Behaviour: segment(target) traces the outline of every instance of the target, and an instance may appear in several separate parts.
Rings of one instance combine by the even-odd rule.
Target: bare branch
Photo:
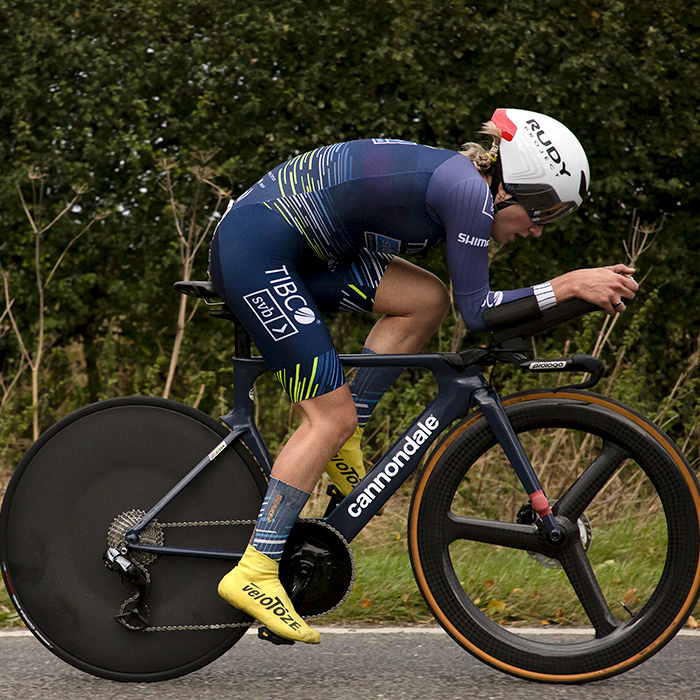
[[[672,406],[680,401],[683,397],[687,395],[690,389],[683,390],[691,376],[700,365],[700,336],[699,334],[695,352],[691,354],[687,361],[685,368],[678,377],[673,388],[666,398],[666,400],[654,419],[654,423],[659,423],[665,414],[670,410]],[[661,425],[662,429],[665,426]]]
[[[9,318],[13,329],[17,338],[22,356],[25,358],[31,368],[33,369],[33,365],[31,357],[24,343],[22,335],[12,312],[12,307],[14,300],[10,301],[9,284],[8,280],[9,276],[0,263],[0,274],[3,279],[3,285],[6,303],[6,314]]]
[[[196,312],[199,307],[202,300],[198,298],[195,301],[194,307],[187,318],[185,322],[185,326],[189,325]]]
[[[18,184],[17,190],[18,189],[19,194],[23,209],[29,221],[33,231],[37,235],[39,232],[38,228],[29,210],[29,208],[24,198],[23,193],[21,189]]]
[[[194,159],[205,165],[208,163],[217,155],[220,150],[219,148],[215,148],[208,150],[198,150],[193,153],[193,159]]]
[[[214,212],[218,212],[225,195],[225,189],[215,186],[214,179],[218,174],[216,169],[208,165],[218,150],[200,151],[193,154],[193,158],[187,165],[188,173],[197,181],[192,203],[187,208],[176,201],[175,186],[171,173],[176,164],[172,161],[161,160],[165,181],[161,185],[167,191],[174,219],[182,267],[182,279],[187,280],[191,279],[192,270],[197,253],[208,237],[215,220],[213,215],[209,217],[204,227],[198,225],[197,220],[200,213],[200,206],[205,196],[204,189],[213,190],[217,196],[217,200]],[[185,331],[200,304],[198,300],[191,312],[187,311],[187,298],[183,296],[180,300],[176,332],[170,359],[170,364],[163,393],[164,398],[168,398],[173,382]]]
[[[209,219],[206,226],[202,231],[201,235],[195,245],[192,254],[192,259],[196,258],[196,254],[202,245],[209,237],[210,232],[213,225],[219,222],[215,220],[213,214]],[[219,196],[214,209],[214,213],[218,212],[222,202],[225,198],[223,196]]]
[[[1,414],[10,398],[14,389],[27,366],[26,359],[22,355],[20,358],[20,365],[15,374],[10,384],[6,386],[3,381],[2,387],[3,393],[2,398],[0,401],[0,412]]]
[[[663,216],[660,224],[656,226],[642,224],[634,211],[628,240],[623,243],[629,266],[636,268],[639,259],[655,242],[663,226],[665,215]],[[620,315],[618,314],[613,318],[606,316],[591,354],[597,358],[607,343],[614,328],[620,319]],[[650,273],[651,267],[638,283],[640,288]]]
[[[10,301],[9,302],[8,306],[3,312],[1,316],[0,314],[0,322],[1,324],[5,317],[9,315],[9,310],[14,303],[14,299]]]
[[[661,222],[657,225],[641,224],[635,209],[632,221],[628,241],[623,243],[624,250],[628,257],[630,265],[634,266],[637,261],[647,250],[653,246],[665,223],[666,214],[662,215]]]
[[[185,242],[185,238],[183,233],[180,215],[184,216],[184,208],[176,202],[174,194],[174,187],[171,176],[171,171],[176,165],[175,161],[164,158],[159,163],[165,173],[166,183],[161,185],[167,192],[176,227],[176,231],[181,247]],[[180,213],[177,212],[179,208]]]
[[[76,195],[52,221],[46,226],[40,229],[31,214],[24,198],[21,188],[18,186],[19,193],[23,208],[33,230],[36,235],[40,235],[44,233],[48,230],[70,210],[81,196],[87,191],[87,187],[80,187],[76,189]]]
[[[54,274],[57,270],[72,245],[85,233],[89,230],[96,221],[102,220],[106,216],[101,216],[97,213],[91,220],[66,246],[54,265],[49,275],[44,284],[44,289],[46,289]]]

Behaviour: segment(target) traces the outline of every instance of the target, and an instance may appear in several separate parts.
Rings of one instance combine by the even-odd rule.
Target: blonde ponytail
[[[479,133],[492,138],[492,145],[488,151],[480,144],[473,142],[464,143],[459,152],[469,158],[474,164],[482,175],[488,175],[492,173],[497,161],[499,147],[502,137],[502,131],[491,121],[484,123]]]

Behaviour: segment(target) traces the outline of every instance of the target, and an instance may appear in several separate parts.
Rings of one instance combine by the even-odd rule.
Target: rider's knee
[[[345,386],[343,391],[333,392],[322,397],[320,401],[305,405],[305,419],[309,421],[311,428],[318,432],[320,438],[322,434],[324,440],[341,446],[354,434],[358,423],[357,410],[350,393]]]
[[[332,420],[332,425],[337,430],[341,446],[354,434],[358,424],[357,410],[353,402],[349,405],[344,407]]]

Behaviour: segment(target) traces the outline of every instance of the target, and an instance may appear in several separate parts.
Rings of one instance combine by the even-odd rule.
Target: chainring
[[[338,531],[323,521],[311,519],[299,519],[291,530],[280,565],[280,579],[298,614],[305,618],[314,618],[331,612],[341,605],[347,597],[354,583],[355,571],[354,558],[348,543]]]

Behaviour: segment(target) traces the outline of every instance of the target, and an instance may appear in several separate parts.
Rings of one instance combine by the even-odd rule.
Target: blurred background
[[[573,268],[634,261],[642,290],[614,326],[598,314],[532,340],[537,357],[554,357],[566,352],[595,352],[605,360],[609,376],[595,389],[624,401],[663,425],[698,469],[700,266],[700,4],[669,0],[662,4],[620,0],[602,2],[415,0],[236,0],[12,1],[0,0],[0,480],[4,486],[22,453],[43,430],[74,409],[99,399],[126,394],[166,395],[218,416],[230,410],[232,328],[172,290],[176,279],[206,279],[208,241],[227,204],[278,163],[321,145],[358,138],[391,137],[452,149],[478,137],[478,129],[498,107],[519,107],[547,113],[566,124],[581,140],[591,163],[590,197],[578,212],[546,230],[541,240],[522,241],[492,253],[492,288],[512,288],[544,281]],[[407,371],[380,405],[368,429],[367,459],[399,433],[432,391],[432,379]],[[293,425],[289,405],[275,381],[264,378],[258,388],[257,416],[274,451]],[[359,352],[373,318],[341,315],[327,318],[340,351]],[[435,351],[488,343],[488,336],[467,333],[454,313],[428,347]],[[526,376],[502,370],[494,380],[503,394],[556,379]],[[440,245],[418,262],[450,282]]]

